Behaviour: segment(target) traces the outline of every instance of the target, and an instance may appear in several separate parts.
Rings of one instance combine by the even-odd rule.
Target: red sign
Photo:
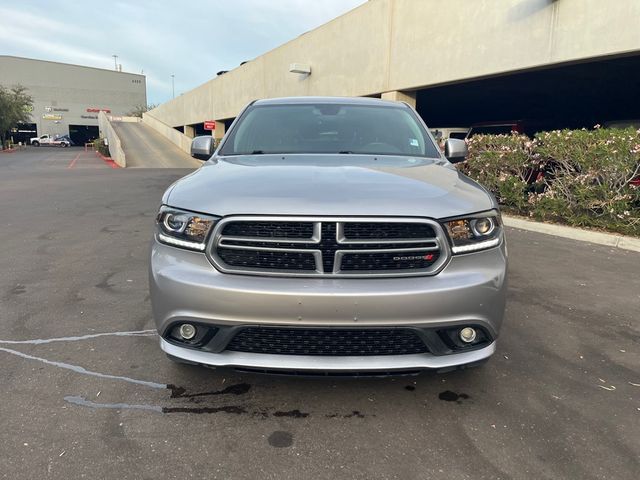
[[[102,108],[87,108],[86,110],[87,112],[96,113],[103,111],[106,113],[111,113],[111,111],[110,109]]]
[[[207,130],[215,130],[216,126],[215,121],[205,121],[204,124],[204,129]]]

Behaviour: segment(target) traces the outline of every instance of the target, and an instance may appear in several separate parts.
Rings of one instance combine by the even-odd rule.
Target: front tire
[[[32,142],[32,146],[39,147],[40,145],[41,144],[37,141],[33,141],[35,142]]]

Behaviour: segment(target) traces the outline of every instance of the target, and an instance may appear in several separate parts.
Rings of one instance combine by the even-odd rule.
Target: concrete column
[[[389,92],[382,93],[381,98],[384,100],[401,101],[407,103],[414,108],[416,107],[416,91],[391,91]]]
[[[216,141],[216,143],[218,142],[224,137],[225,133],[225,124],[223,120],[216,120],[215,128],[216,129],[212,131],[212,135],[213,135]]]
[[[185,125],[184,128],[184,134],[190,138],[194,138],[195,136],[195,130],[192,126],[188,125]]]

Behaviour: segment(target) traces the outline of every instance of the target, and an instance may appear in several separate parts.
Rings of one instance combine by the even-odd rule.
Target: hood
[[[446,160],[389,156],[349,155],[316,155],[256,155],[213,158],[196,171],[175,183],[165,195],[163,202],[177,208],[221,216],[236,214],[261,215],[358,216],[408,216],[442,218],[478,212],[498,207],[492,197],[480,186],[459,172]]]

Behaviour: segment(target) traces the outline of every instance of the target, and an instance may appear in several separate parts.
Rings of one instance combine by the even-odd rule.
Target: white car
[[[30,139],[30,144],[33,146],[55,146],[68,147],[70,146],[70,142],[64,138],[52,137],[48,134],[46,134],[39,137],[34,137]]]

